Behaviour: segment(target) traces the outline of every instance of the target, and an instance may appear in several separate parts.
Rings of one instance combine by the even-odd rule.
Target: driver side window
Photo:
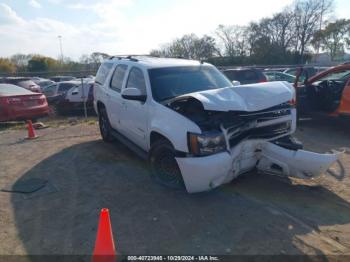
[[[144,75],[142,71],[139,68],[133,67],[130,71],[126,88],[130,88],[130,87],[139,89],[143,95],[146,95],[146,85]]]

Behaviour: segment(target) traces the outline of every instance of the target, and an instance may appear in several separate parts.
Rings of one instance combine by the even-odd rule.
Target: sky
[[[59,36],[62,36],[63,54],[76,60],[84,54],[89,54],[93,52],[103,52],[111,55],[124,54],[144,54],[176,38],[189,33],[194,33],[200,36],[204,34],[213,34],[218,24],[231,25],[245,25],[252,21],[256,21],[263,17],[270,16],[292,3],[294,0],[0,0],[0,57],[7,57],[17,53],[38,53],[56,58],[60,56]],[[335,0],[334,17],[350,19],[350,0]]]

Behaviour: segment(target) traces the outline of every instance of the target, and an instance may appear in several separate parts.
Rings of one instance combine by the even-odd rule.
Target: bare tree
[[[322,25],[322,20],[325,15],[329,14],[332,10],[333,0],[297,0],[294,4],[294,11],[295,31],[297,36],[296,49],[299,53],[301,58],[299,62],[303,63],[303,58],[305,51],[307,47],[310,43],[315,32],[319,30],[320,22]]]
[[[246,27],[235,25],[227,26],[223,25],[219,25],[215,32],[215,33],[219,40],[223,48],[223,54],[230,57],[241,56],[245,55],[247,46],[246,29]]]
[[[284,55],[291,46],[292,42],[295,37],[294,24],[294,14],[286,9],[285,10],[281,12],[276,14],[269,20],[268,27],[269,34],[271,38],[272,42],[276,43],[281,49]]]
[[[18,71],[24,71],[28,64],[28,62],[32,57],[32,55],[27,55],[18,53],[18,54],[13,55],[10,57],[10,61],[14,64],[15,64]]]

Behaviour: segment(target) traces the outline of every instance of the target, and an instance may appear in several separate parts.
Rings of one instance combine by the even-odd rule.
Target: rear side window
[[[241,76],[241,79],[244,80],[253,81],[258,80],[258,76],[254,71],[248,70],[247,71],[243,71],[239,72]]]
[[[110,84],[110,88],[118,92],[121,92],[122,87],[124,78],[126,73],[127,67],[127,65],[118,65],[115,70]]]
[[[61,83],[59,86],[58,90],[59,94],[61,92],[69,91],[68,90],[75,86],[74,84],[66,83]]]
[[[54,96],[56,92],[57,85],[55,84],[50,86],[49,86],[45,88],[42,92],[47,96]]]
[[[140,90],[141,90],[142,94],[146,94],[146,86],[143,72],[138,68],[135,67],[131,69],[128,80],[127,87],[128,88],[136,88]]]
[[[112,63],[105,63],[101,65],[97,73],[95,80],[95,82],[102,85],[104,84],[109,73],[113,65]]]

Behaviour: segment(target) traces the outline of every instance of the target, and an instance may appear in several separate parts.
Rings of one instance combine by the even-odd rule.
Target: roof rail
[[[120,60],[123,59],[127,59],[131,61],[137,62],[140,60],[136,58],[139,57],[156,57],[148,54],[144,55],[140,55],[140,54],[138,55],[115,55],[110,57],[109,60],[114,59],[115,59],[115,58]]]

